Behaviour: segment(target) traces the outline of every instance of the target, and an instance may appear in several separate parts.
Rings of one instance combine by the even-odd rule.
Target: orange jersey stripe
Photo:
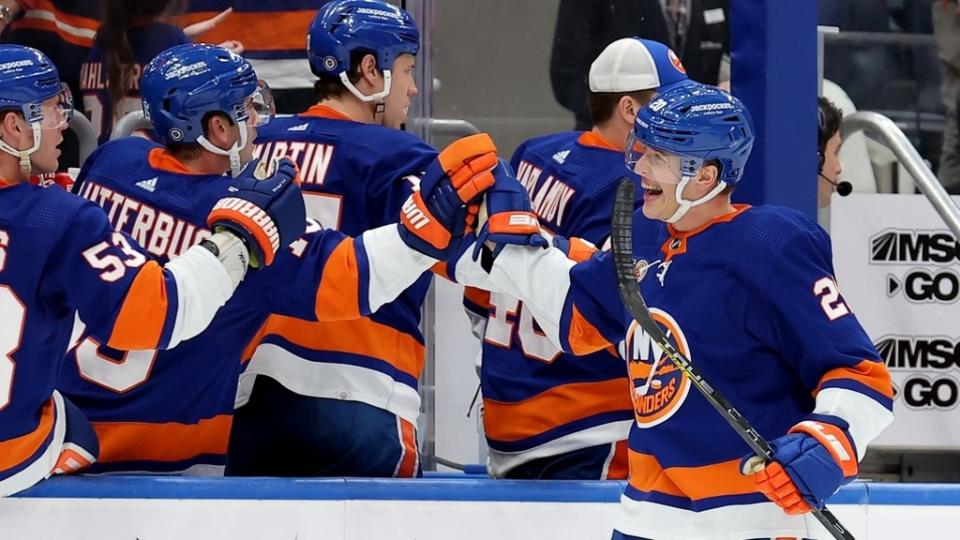
[[[335,248],[326,261],[316,295],[315,311],[318,320],[347,320],[359,318],[361,314],[359,305],[360,291],[360,272],[357,262],[355,248],[353,240],[349,238],[343,241]]]
[[[505,403],[484,398],[484,427],[486,435],[492,439],[502,441],[514,441],[537,435],[546,431],[580,419],[603,413],[631,409],[629,394],[629,384],[626,378],[598,382],[574,383],[555,387],[518,403]],[[525,418],[524,423],[517,422],[517,418]]]
[[[249,12],[234,12],[225,18],[219,25],[197,37],[197,41],[216,44],[233,39],[241,41],[248,51],[281,50],[305,50],[308,27],[316,12],[315,10],[299,10],[293,11]],[[209,19],[217,15],[217,12],[195,12],[176,17],[176,24],[182,27]]]
[[[232,420],[232,416],[222,415],[216,417],[202,420],[195,424],[128,422],[92,422],[100,442],[99,462],[148,461],[168,462],[185,460],[203,454],[226,454]]]
[[[598,329],[591,324],[574,305],[572,310],[569,333],[568,339],[572,353],[577,356],[582,356],[610,347],[614,347],[614,345],[605,339]]]
[[[855,366],[836,368],[827,372],[821,379],[817,388],[814,392],[814,396],[821,390],[824,384],[830,381],[846,379],[856,381],[881,394],[891,399],[893,398],[893,390],[890,375],[886,367],[882,362],[864,360]]]
[[[4,471],[19,465],[23,463],[37,452],[49,435],[54,426],[55,420],[55,411],[53,399],[51,397],[43,407],[38,425],[33,431],[15,438],[0,442],[0,471]]]
[[[615,443],[614,455],[608,467],[606,479],[615,480],[621,480],[629,478],[629,458],[628,441],[622,440]]]
[[[260,335],[273,334],[280,336],[298,346],[315,351],[330,351],[354,354],[378,359],[389,363],[401,371],[415,378],[419,378],[423,369],[424,355],[424,346],[413,337],[394,328],[366,318],[349,321],[321,322],[313,322],[277,315],[271,315],[261,330]]]
[[[482,308],[490,308],[490,292],[477,288],[467,286],[464,290],[464,297],[470,302]]]
[[[162,267],[156,261],[149,261],[141,268],[126,294],[107,345],[114,348],[122,350],[153,349],[159,344],[167,314],[168,300]]]
[[[740,458],[715,464],[695,467],[674,467],[663,469],[654,456],[640,453],[631,450],[629,459],[630,467],[630,475],[629,484],[636,489],[645,492],[656,492],[698,500],[713,497],[756,493],[757,489],[751,477],[742,475],[739,468]]]

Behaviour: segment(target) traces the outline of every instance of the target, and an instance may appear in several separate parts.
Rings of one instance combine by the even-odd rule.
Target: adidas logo
[[[308,128],[308,123],[304,123],[288,128],[287,130],[288,132],[295,131],[306,131]]]
[[[157,183],[158,177],[154,177],[149,179],[143,180],[136,183],[135,185],[151,193],[155,191]]]
[[[563,164],[570,152],[570,150],[566,150],[555,153],[552,157],[558,164]]]

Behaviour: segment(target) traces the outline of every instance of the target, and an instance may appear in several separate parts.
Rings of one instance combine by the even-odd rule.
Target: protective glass
[[[255,127],[268,123],[276,113],[275,103],[272,94],[268,85],[265,81],[259,79],[257,90],[247,98],[245,106],[248,117],[247,119],[248,125]]]
[[[39,121],[42,129],[59,129],[67,126],[71,120],[74,110],[72,94],[69,88],[65,83],[61,83],[61,89],[54,104],[40,104],[39,111],[39,115],[32,115],[35,121]]]

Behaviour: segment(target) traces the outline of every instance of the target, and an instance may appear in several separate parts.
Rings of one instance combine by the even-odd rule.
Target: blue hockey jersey
[[[230,292],[191,289],[184,280],[187,268],[165,269],[147,257],[142,248],[128,236],[114,231],[100,208],[57,187],[46,189],[26,183],[7,185],[0,181],[0,370],[0,496],[19,491],[50,475],[63,447],[65,432],[64,402],[54,391],[57,374],[77,323],[84,324],[91,339],[122,349],[164,348],[189,336],[182,321],[188,310],[183,305],[197,300],[197,295],[208,295],[217,307]]]
[[[141,110],[139,83],[142,68],[159,53],[173,46],[191,42],[179,27],[159,22],[150,22],[145,24],[132,25],[128,33],[130,44],[135,60],[130,72],[130,81],[131,85],[115,111],[111,108],[108,96],[107,81],[108,77],[103,59],[102,43],[97,39],[80,68],[80,88],[84,113],[89,118],[97,133],[99,144],[108,141],[116,121],[128,113]]]
[[[434,262],[405,249],[395,228],[383,227],[353,240],[335,231],[325,231],[316,223],[309,224],[307,234],[280,254],[269,268],[249,273],[207,331],[169,351],[146,350],[123,354],[94,336],[87,336],[71,352],[57,386],[90,417],[101,440],[101,460],[95,470],[106,471],[214,471],[224,463],[243,350],[271,311],[307,320],[356,318],[396,296],[373,272],[375,268],[387,268],[383,261],[399,262],[413,256],[414,270],[407,281],[403,270],[392,266],[391,277],[409,284]],[[88,160],[78,179],[79,194],[103,206],[113,226],[140,240],[152,258],[164,261],[208,236],[206,217],[217,200],[229,192],[231,178],[221,175],[192,173],[162,148],[144,139],[128,138],[105,143]]]
[[[544,336],[536,320],[516,297],[498,292],[484,296],[469,290],[464,304],[469,311],[486,319],[482,357],[481,380],[484,408],[483,421],[489,452],[488,462],[492,476],[499,476],[528,461],[597,445],[626,440],[633,415],[626,376],[626,366],[613,347],[578,358],[564,352]],[[562,236],[582,238],[600,247],[609,236],[610,214],[619,178],[634,176],[625,168],[622,151],[594,132],[568,132],[529,139],[518,147],[511,162],[519,180],[527,189],[542,227]],[[626,444],[608,465],[607,478],[627,478]]]
[[[892,390],[889,375],[867,335],[844,301],[834,280],[829,238],[823,230],[800,213],[785,208],[742,206],[695,231],[679,232],[662,223],[636,221],[634,254],[640,289],[653,314],[675,344],[717,389],[769,440],[784,435],[789,428],[811,413],[839,416],[848,422],[860,459],[871,441],[892,421]],[[575,265],[556,250],[524,250],[510,245],[497,258],[488,279],[475,282],[520,296],[535,312],[545,334],[569,351],[607,348],[615,343],[628,364],[634,419],[630,434],[630,475],[616,529],[631,536],[684,539],[777,537],[826,538],[827,534],[811,515],[788,516],[756,490],[751,479],[739,472],[739,460],[751,450],[635,323],[619,301],[611,255],[603,254]],[[457,278],[480,275],[457,267]]]
[[[391,412],[409,422],[416,423],[420,407],[418,384],[424,361],[424,342],[419,326],[421,309],[430,278],[428,273],[394,300],[364,319],[346,322],[314,322],[273,315],[261,332],[258,345],[244,376],[268,375],[301,395],[359,401]],[[425,168],[436,158],[438,152],[411,133],[353,121],[329,107],[318,105],[302,114],[277,119],[258,131],[256,155],[270,159],[287,156],[299,164],[307,213],[325,226],[352,235],[396,221],[401,208]],[[238,404],[245,402],[241,394]]]

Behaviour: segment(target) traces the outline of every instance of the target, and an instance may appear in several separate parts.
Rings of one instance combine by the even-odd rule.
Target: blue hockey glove
[[[291,160],[284,158],[278,161],[275,171],[265,173],[257,159],[247,164],[234,180],[230,188],[231,194],[218,201],[207,218],[208,225],[213,231],[226,230],[241,238],[250,252],[250,267],[255,268],[270,265],[278,252],[296,240],[304,233],[306,220],[305,206],[299,186],[298,169]]]
[[[496,149],[488,134],[477,134],[457,140],[446,147],[428,167],[420,182],[420,189],[411,194],[402,207],[399,231],[402,240],[411,248],[430,257],[444,261],[457,251],[464,235],[475,222],[478,206],[475,202],[482,193],[495,183],[490,171],[497,164]]]
[[[492,171],[496,182],[486,193],[480,212],[480,227],[472,258],[476,260],[484,243],[492,244],[491,250],[494,257],[508,244],[548,247],[549,243],[542,235],[537,217],[532,208],[528,192],[516,179],[509,165],[502,162]]]
[[[813,507],[822,508],[826,500],[842,486],[856,478],[858,471],[858,461],[856,449],[847,429],[847,423],[838,417],[819,415],[814,415],[792,427],[786,435],[770,442],[775,450],[773,462],[769,463],[761,470],[754,472],[748,469],[755,456],[747,456],[741,463],[742,470],[751,476],[758,489],[790,515],[809,513]]]

